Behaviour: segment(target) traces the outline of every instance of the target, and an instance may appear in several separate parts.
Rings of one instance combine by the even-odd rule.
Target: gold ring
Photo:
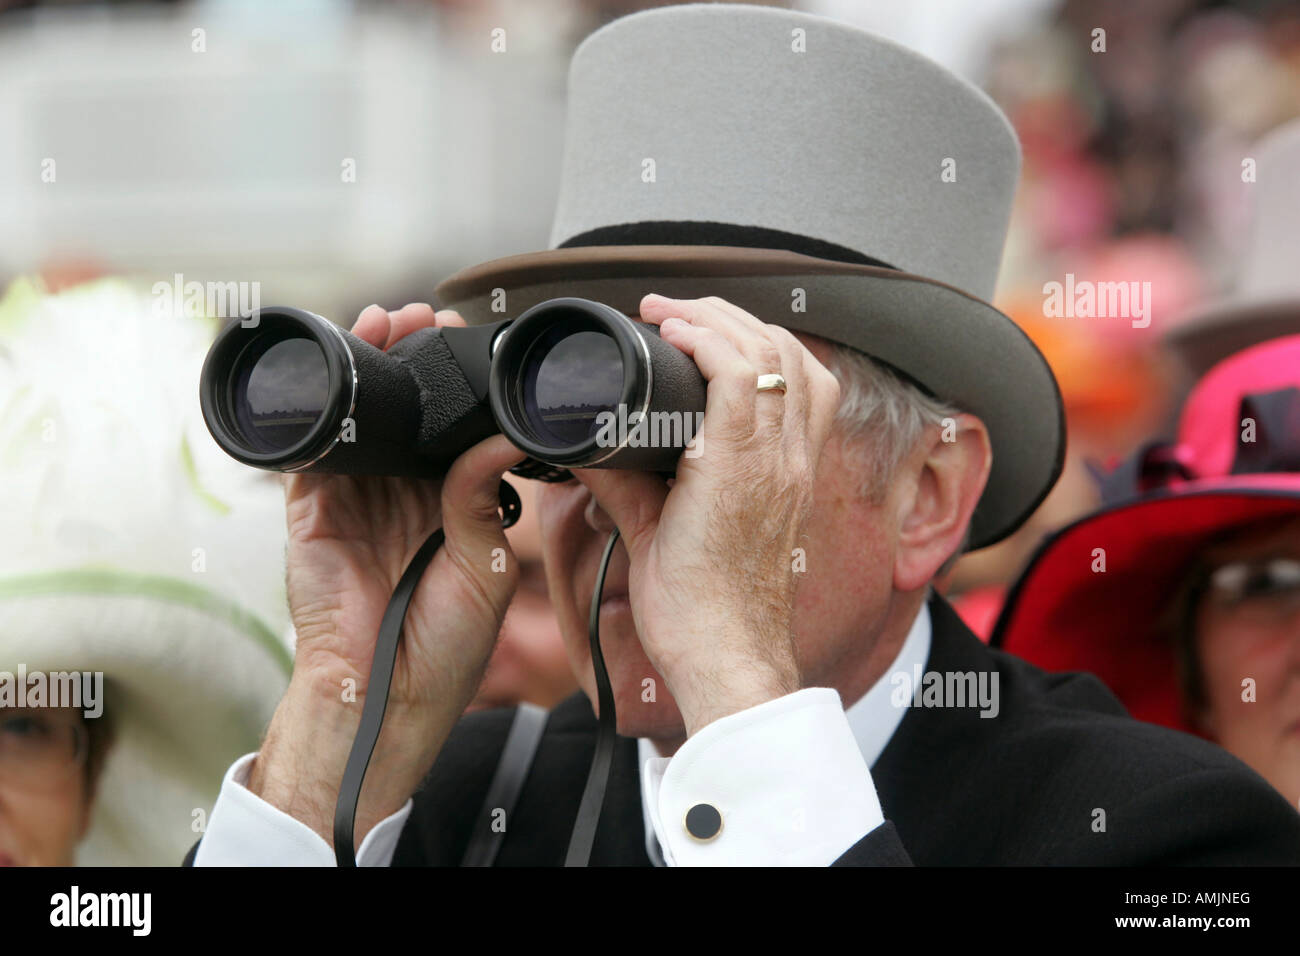
[[[757,392],[772,391],[778,391],[784,393],[786,390],[786,381],[780,373],[760,374],[757,380]]]

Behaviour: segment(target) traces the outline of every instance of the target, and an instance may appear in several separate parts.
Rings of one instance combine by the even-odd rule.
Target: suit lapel
[[[953,785],[977,762],[992,721],[980,718],[978,707],[910,707],[871,771],[887,820],[893,821],[904,843],[919,863],[927,847],[947,840],[941,821],[954,818],[954,801],[960,801],[960,787]],[[516,812],[517,830],[505,841],[497,865],[562,865],[593,754],[597,722],[587,698],[580,691],[554,708]],[[652,865],[646,853],[637,744],[634,738],[619,737],[592,855],[592,865]],[[985,672],[997,669],[994,660],[942,597],[931,599],[932,642],[926,672]]]
[[[989,769],[980,763],[987,760],[987,745],[998,720],[981,717],[979,706],[911,706],[871,771],[886,820],[894,822],[904,846],[919,865],[927,862],[931,848],[965,845],[974,850],[981,843],[983,834],[958,832],[961,821],[980,819],[981,807],[972,805],[966,782],[981,777]],[[996,662],[943,598],[935,596],[929,603],[932,625],[931,651],[924,672],[943,674],[998,671]]]

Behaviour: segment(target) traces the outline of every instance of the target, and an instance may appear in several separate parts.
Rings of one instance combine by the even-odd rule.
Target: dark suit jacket
[[[1048,675],[1019,659],[983,646],[942,598],[931,601],[932,645],[927,671],[998,671],[1001,709],[996,718],[980,718],[978,708],[910,708],[871,772],[888,823],[845,850],[837,865],[915,864],[1143,865],[1300,864],[1300,815],[1265,781],[1221,748],[1191,736],[1130,719],[1116,699],[1091,675]],[[490,819],[476,819],[514,712],[502,710],[469,715],[460,722],[415,800],[414,811],[400,838],[393,865],[457,865],[466,849],[472,826],[489,827]],[[597,723],[586,697],[579,692],[554,709],[508,828],[496,865],[557,865],[562,863],[593,751]],[[635,739],[620,738],[592,854],[592,865],[647,865]],[[1093,832],[1096,808],[1105,810],[1105,832]]]
[[[1300,863],[1300,814],[1258,775],[1218,747],[1188,735],[1131,720],[1115,698],[1091,675],[1047,674],[1014,657],[983,646],[942,598],[931,600],[932,643],[927,672],[999,672],[1000,710],[996,718],[980,718],[978,708],[910,708],[871,771],[887,823],[846,849],[835,865],[1196,865]],[[414,810],[400,837],[393,865],[458,865],[474,827],[488,828],[492,820],[479,812],[512,719],[512,709],[471,714],[460,721],[414,800]],[[594,748],[596,721],[586,697],[579,692],[553,710],[508,826],[496,865],[561,865]],[[647,865],[635,739],[619,738],[603,811],[592,851],[592,865]],[[1098,809],[1105,811],[1105,832],[1093,831]]]

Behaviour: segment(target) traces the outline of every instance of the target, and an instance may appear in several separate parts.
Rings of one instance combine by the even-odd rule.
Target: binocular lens
[[[284,307],[263,308],[221,331],[208,354],[200,380],[200,404],[211,435],[235,459],[263,470],[439,478],[466,449],[501,431],[544,474],[555,476],[560,469],[598,467],[671,472],[694,432],[690,427],[705,408],[706,384],[691,358],[658,338],[657,330],[601,303],[572,297],[539,302],[515,319],[467,327],[428,327],[411,332],[386,350],[371,345],[310,312]]]
[[[236,427],[248,448],[259,453],[274,454],[292,448],[307,437],[323,413],[329,392],[329,376],[324,354],[316,341],[305,337],[292,337],[269,343],[269,347],[259,348],[256,344],[245,350],[233,370],[230,397]]]
[[[523,410],[531,428],[540,442],[564,448],[584,442],[596,435],[600,426],[597,417],[601,412],[615,412],[624,390],[624,369],[618,345],[609,335],[598,331],[574,331],[558,325],[544,333],[531,348],[524,362],[521,394]]]

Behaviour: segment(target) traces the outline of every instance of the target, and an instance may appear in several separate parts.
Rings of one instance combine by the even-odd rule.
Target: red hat
[[[1191,393],[1182,412],[1177,443],[1149,445],[1103,480],[1103,508],[1052,535],[1038,550],[1011,591],[990,643],[1050,671],[1088,671],[1100,677],[1136,718],[1192,732],[1180,690],[1175,650],[1160,623],[1169,603],[1202,548],[1220,534],[1256,521],[1300,515],[1300,336],[1285,337],[1244,350],[1214,366]]]

